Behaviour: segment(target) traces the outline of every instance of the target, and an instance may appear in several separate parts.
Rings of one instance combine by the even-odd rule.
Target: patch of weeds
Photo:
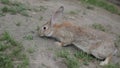
[[[27,35],[23,37],[24,39],[29,40],[33,40],[33,36],[31,35]]]
[[[19,2],[15,1],[11,2],[12,1],[6,0],[10,2],[9,3],[5,3],[5,4],[1,9],[2,13],[7,13],[14,14],[18,14],[16,13],[26,16],[30,16],[26,13],[28,12],[26,11],[30,9],[25,5]],[[4,1],[5,0],[3,0],[3,1]],[[4,3],[3,2],[3,4],[4,4]]]
[[[74,55],[74,56],[82,61],[84,65],[88,65],[88,62],[94,59],[93,58],[91,55],[90,55],[81,51],[77,51]]]
[[[14,67],[13,64],[12,59],[7,55],[0,53],[0,67],[3,68],[13,68]]]
[[[21,26],[21,22],[17,22],[16,25],[17,26]]]
[[[29,12],[23,11],[21,11],[20,14],[24,16],[30,17],[28,13]]]
[[[0,0],[1,3],[5,4],[9,4],[11,2],[8,0]]]
[[[29,63],[29,59],[25,57],[23,61],[22,60],[22,64],[18,65],[17,68],[28,68]]]
[[[120,64],[118,63],[116,64],[109,64],[102,67],[104,68],[119,68],[120,66]]]
[[[66,65],[67,63],[68,68],[79,68],[79,62],[76,58],[72,57],[68,57],[66,60]]]
[[[27,58],[25,58],[23,62],[23,66],[26,68],[28,67],[29,63],[29,59]]]
[[[44,6],[37,6],[39,7],[31,8],[36,12],[38,12],[41,11],[43,12],[48,9]]]
[[[12,6],[5,6],[1,8],[2,13],[3,13],[6,14],[4,13],[16,14],[21,12],[22,11],[20,7]]]
[[[79,66],[79,62],[74,56],[70,55],[70,53],[68,51],[64,50],[61,51],[57,53],[57,56],[65,59],[66,60],[64,60],[68,68],[79,68],[80,64]]]
[[[1,12],[0,13],[0,17],[3,16],[5,16],[5,14]]]
[[[9,45],[4,45],[0,40],[0,51],[4,51],[5,50],[9,47],[11,46]]]
[[[43,19],[42,15],[39,19],[41,21]]]
[[[74,15],[78,14],[76,11],[71,11],[68,13]]]
[[[1,35],[0,40],[7,40],[5,41],[10,42],[11,45],[15,46],[19,46],[21,44],[19,43],[12,38],[9,34],[8,32],[4,32],[2,36]]]
[[[14,39],[13,38],[9,33],[5,31],[0,37],[0,67],[3,68],[15,68],[13,67],[17,66],[17,68],[29,68],[27,67],[29,63],[28,59],[29,60],[26,55],[24,51],[24,47],[18,42]],[[20,61],[22,63],[17,63],[17,64],[14,62],[18,61],[19,62]],[[22,67],[19,67],[20,66]]]
[[[30,53],[36,52],[35,51],[35,49],[33,48],[29,48],[26,50]]]
[[[56,53],[57,57],[59,57],[64,58],[64,62],[65,62],[68,68],[79,68],[80,67],[80,63],[84,64],[85,65],[89,65],[89,62],[94,61],[94,57],[88,54],[83,52],[84,51],[75,51],[74,53],[70,53],[70,52],[66,50],[62,50]],[[97,60],[97,59],[96,58],[96,60]]]
[[[108,11],[112,13],[120,14],[119,13],[120,11],[118,10],[116,6],[112,4],[107,2],[108,1],[102,0],[79,0],[81,1],[85,3],[86,3],[96,6],[100,7],[107,10]]]
[[[2,9],[1,7],[1,11],[4,13],[8,12],[9,10],[10,9],[6,6],[5,5]]]
[[[48,9],[43,6],[40,6],[40,11],[44,11]]]
[[[67,58],[70,54],[67,50],[63,50],[61,51],[60,51],[56,53],[58,57]]]
[[[20,57],[18,56],[22,55],[20,53],[21,50],[22,52],[23,47],[22,46],[18,46],[14,48],[11,54],[14,56]]]
[[[100,24],[96,23],[95,23],[91,25],[93,26],[92,27],[95,29],[102,31],[106,31],[105,27]]]
[[[88,9],[94,10],[94,7],[90,6],[85,7]]]

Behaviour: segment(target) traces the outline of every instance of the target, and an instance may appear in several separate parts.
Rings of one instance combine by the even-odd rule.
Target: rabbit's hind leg
[[[100,62],[101,67],[102,66],[107,65],[110,61],[112,57],[112,55],[109,55],[105,60]]]

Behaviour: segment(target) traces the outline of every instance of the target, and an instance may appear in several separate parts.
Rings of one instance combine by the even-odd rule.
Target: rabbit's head
[[[52,16],[48,22],[46,23],[41,27],[40,26],[39,33],[40,36],[45,36],[49,37],[53,35],[54,31],[54,26],[53,28],[54,24],[58,23],[56,22],[59,18],[60,17],[64,14],[63,13],[64,7],[62,5]]]

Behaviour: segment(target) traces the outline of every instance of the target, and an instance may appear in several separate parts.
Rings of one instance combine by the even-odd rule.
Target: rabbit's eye
[[[45,30],[46,28],[47,27],[42,28]]]
[[[47,28],[48,27],[43,27],[43,30],[46,30]]]

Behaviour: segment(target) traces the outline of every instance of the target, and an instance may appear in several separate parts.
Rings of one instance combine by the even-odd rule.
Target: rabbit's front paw
[[[62,43],[60,42],[55,42],[56,45],[61,46],[62,46]]]
[[[108,61],[103,61],[99,64],[102,66],[109,64],[108,63]]]
[[[105,59],[105,60],[100,63],[101,66],[108,65],[112,57],[111,55],[109,56]]]

